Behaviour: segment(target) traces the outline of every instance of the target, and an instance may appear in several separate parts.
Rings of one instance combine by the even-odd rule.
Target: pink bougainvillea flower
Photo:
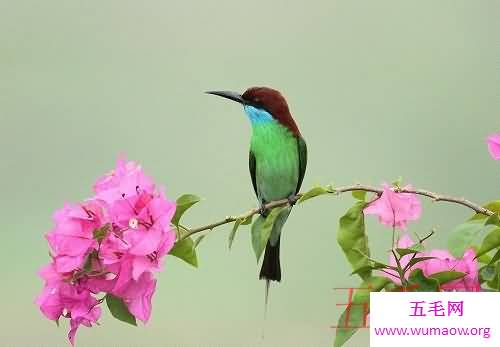
[[[53,253],[55,264],[57,271],[62,273],[74,270],[80,267],[84,261],[90,250],[97,247],[97,243],[92,232],[102,226],[104,221],[101,209],[99,205],[93,202],[87,202],[81,205],[67,204],[61,209],[54,214],[55,227],[46,236]]]
[[[364,210],[365,215],[373,214],[378,215],[380,223],[392,227],[396,227],[405,230],[408,221],[417,220],[421,215],[421,205],[420,201],[414,194],[408,193],[398,193],[393,191],[388,185],[384,183],[383,186],[384,189],[382,195],[377,199],[369,204]],[[403,189],[411,189],[411,186],[407,186]]]
[[[54,214],[55,226],[46,236],[51,249],[52,262],[40,270],[39,274],[45,283],[43,290],[35,301],[44,315],[51,320],[56,320],[62,317],[70,319],[69,341],[73,344],[77,330],[81,325],[91,327],[99,319],[101,312],[99,305],[103,301],[96,298],[97,294],[111,294],[122,300],[132,315],[146,323],[149,320],[152,308],[151,303],[156,287],[155,273],[161,269],[163,260],[175,243],[176,234],[171,227],[171,220],[175,212],[176,204],[166,198],[164,191],[156,188],[152,180],[146,176],[138,164],[120,158],[113,172],[98,179],[94,186],[95,196],[81,204],[67,204]]]
[[[496,134],[489,136],[487,139],[488,149],[491,156],[494,160],[500,160],[500,134]]]
[[[96,323],[101,314],[101,310],[98,306],[98,301],[92,296],[90,291],[84,287],[78,284],[73,284],[55,271],[55,267],[52,264],[41,269],[39,273],[41,277],[45,279],[46,283],[42,292],[37,298],[35,302],[40,308],[43,314],[48,318],[52,320],[57,320],[62,316],[67,318],[71,318],[71,329],[68,335],[70,341],[73,345],[76,332],[80,324],[90,327],[92,323]]]
[[[94,186],[94,190],[96,194],[96,198],[108,202],[114,202],[124,197],[130,197],[142,192],[152,193],[154,190],[154,184],[151,178],[145,175],[140,165],[132,161],[126,161],[123,159],[119,159],[114,170],[102,177],[98,179]]]
[[[444,271],[453,271],[462,272],[466,274],[463,278],[446,283],[441,286],[441,289],[452,291],[478,291],[480,287],[478,271],[478,263],[476,259],[474,250],[470,249],[464,253],[463,258],[457,259],[454,257],[446,250],[434,250],[425,253],[425,256],[434,257],[436,258],[428,260],[421,263],[421,267],[425,276]]]
[[[129,281],[126,287],[121,288],[119,291],[115,291],[114,294],[122,298],[131,313],[138,319],[145,323],[149,320],[151,313],[151,302],[156,286],[156,279],[154,279],[151,273],[147,272],[141,275],[138,279]]]
[[[149,198],[145,198],[142,194],[125,200],[123,199],[114,204],[112,208],[111,217],[120,228],[121,236],[121,242],[127,245],[126,249],[121,248],[120,252],[127,255],[131,258],[132,278],[136,281],[142,273],[146,271],[155,271],[160,269],[160,264],[159,260],[170,251],[174,244],[175,240],[175,233],[170,226],[170,222],[175,212],[175,203],[167,200],[162,192],[156,196]],[[104,253],[109,254],[108,250],[104,248]],[[112,258],[117,252],[111,252]],[[119,282],[124,283],[122,278]]]
[[[124,252],[118,259],[112,249],[104,249],[105,254],[110,254],[110,258],[106,260],[109,263],[114,263],[115,266],[109,266],[108,270],[116,274],[116,278],[114,288],[115,291],[121,291],[124,287],[128,286],[130,281],[137,280],[145,273],[152,273],[161,270],[163,257],[170,251],[174,244],[176,235],[174,231],[169,229],[165,231],[153,228],[147,231],[127,231],[124,235],[124,239],[131,247]]]
[[[162,229],[170,228],[170,221],[175,213],[176,206],[174,202],[170,201],[166,198],[164,193],[161,191],[154,194],[143,192],[127,198],[124,197],[112,203],[109,208],[110,216],[114,224],[125,230],[147,230],[156,224]]]
[[[70,323],[71,328],[68,334],[68,338],[71,344],[74,345],[75,337],[77,330],[81,324],[90,328],[94,322],[96,324],[101,315],[101,309],[98,305],[98,301],[93,297],[87,294],[84,299],[74,303],[69,312],[71,318]]]
[[[480,290],[477,259],[475,261],[475,252],[471,249],[467,250],[462,258],[456,259],[446,250],[435,249],[430,251],[420,252],[415,255],[418,257],[433,257],[433,259],[429,259],[418,263],[412,266],[405,274],[405,278],[408,279],[410,273],[416,269],[421,269],[426,277],[440,272],[449,271],[453,271],[462,272],[466,274],[463,278],[446,283],[440,286],[442,290],[453,291],[476,291]],[[401,281],[397,272],[386,268],[380,275],[388,278],[398,285],[401,285]],[[409,236],[405,234],[400,239],[398,243],[398,248],[408,248],[416,244]],[[412,253],[401,257],[400,262],[401,266],[405,268],[412,257]],[[389,265],[396,266],[396,260],[391,252]]]
[[[152,200],[148,205],[136,219],[138,226],[137,228],[130,227],[124,232],[123,237],[131,246],[130,253],[136,255],[146,255],[156,251],[160,248],[161,243],[166,240],[163,234],[174,234],[170,226],[170,221],[175,211],[175,204],[159,197]],[[133,224],[134,218],[133,216],[129,222],[129,225]],[[140,228],[139,225],[145,225],[145,228]],[[174,241],[169,237],[172,246]]]
[[[162,237],[158,246],[153,252],[143,255],[135,255],[133,260],[132,267],[132,278],[137,279],[145,272],[155,272],[161,270],[162,265],[161,261],[164,257],[172,248],[175,242],[176,234],[172,229],[167,232],[162,233]]]
[[[130,245],[123,240],[122,236],[118,230],[113,230],[102,242],[99,250],[99,254],[101,261],[108,269],[110,265],[115,264],[122,261],[123,257],[127,252],[130,247]]]
[[[59,287],[64,284],[62,275],[55,270],[55,265],[52,263],[40,269],[39,274],[40,277],[45,280],[45,285],[42,291],[35,300],[35,303],[39,306],[42,313],[50,320],[56,320],[63,314],[64,306],[59,295]]]

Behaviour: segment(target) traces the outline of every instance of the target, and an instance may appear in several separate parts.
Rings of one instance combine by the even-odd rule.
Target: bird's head
[[[261,123],[275,121],[289,129],[294,134],[298,136],[300,135],[299,129],[290,113],[287,102],[281,93],[274,89],[267,87],[251,87],[242,94],[229,91],[210,91],[206,93],[215,95],[235,101],[243,105],[245,112],[249,118],[253,126]]]

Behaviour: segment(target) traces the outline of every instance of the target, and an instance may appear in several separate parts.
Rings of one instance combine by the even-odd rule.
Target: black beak
[[[228,91],[208,91],[205,93],[218,96],[232,100],[237,102],[241,104],[246,104],[245,100],[242,97],[239,93]]]

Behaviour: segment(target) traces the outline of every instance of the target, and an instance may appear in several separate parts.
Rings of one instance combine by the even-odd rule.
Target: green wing
[[[307,148],[305,140],[300,136],[297,139],[298,154],[299,162],[299,175],[296,189],[295,193],[297,194],[299,191],[305,174],[307,163]]]
[[[256,195],[259,200],[257,189],[256,178],[256,161],[255,156],[251,150],[249,153],[249,169],[251,177],[253,187]]]

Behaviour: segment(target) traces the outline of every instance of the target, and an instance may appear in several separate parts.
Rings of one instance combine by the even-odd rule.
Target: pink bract
[[[364,210],[365,215],[373,214],[378,216],[381,223],[391,227],[396,227],[405,230],[408,222],[416,220],[420,218],[422,209],[420,201],[415,194],[407,193],[398,193],[393,191],[385,182],[383,185],[383,193],[379,198],[369,204]],[[411,186],[407,186],[403,189],[411,189]]]
[[[491,156],[494,160],[500,160],[500,134],[492,134],[494,135],[490,135],[487,139],[488,149]]]
[[[109,203],[114,202],[120,199],[124,196],[127,197],[134,196],[139,192],[143,192],[152,193],[154,190],[154,184],[151,178],[145,175],[140,165],[135,162],[131,161],[126,162],[124,159],[120,158],[117,162],[116,168],[107,174],[99,178],[94,185],[94,191],[96,194],[96,198]]]
[[[433,250],[425,254],[425,256],[434,257],[436,259],[431,259],[421,263],[421,267],[425,276],[444,271],[454,271],[466,273],[466,276],[460,279],[446,283],[441,286],[441,289],[452,291],[478,291],[480,287],[478,271],[478,263],[476,259],[474,250],[470,249],[464,253],[462,258],[458,259],[454,257],[446,250]]]

